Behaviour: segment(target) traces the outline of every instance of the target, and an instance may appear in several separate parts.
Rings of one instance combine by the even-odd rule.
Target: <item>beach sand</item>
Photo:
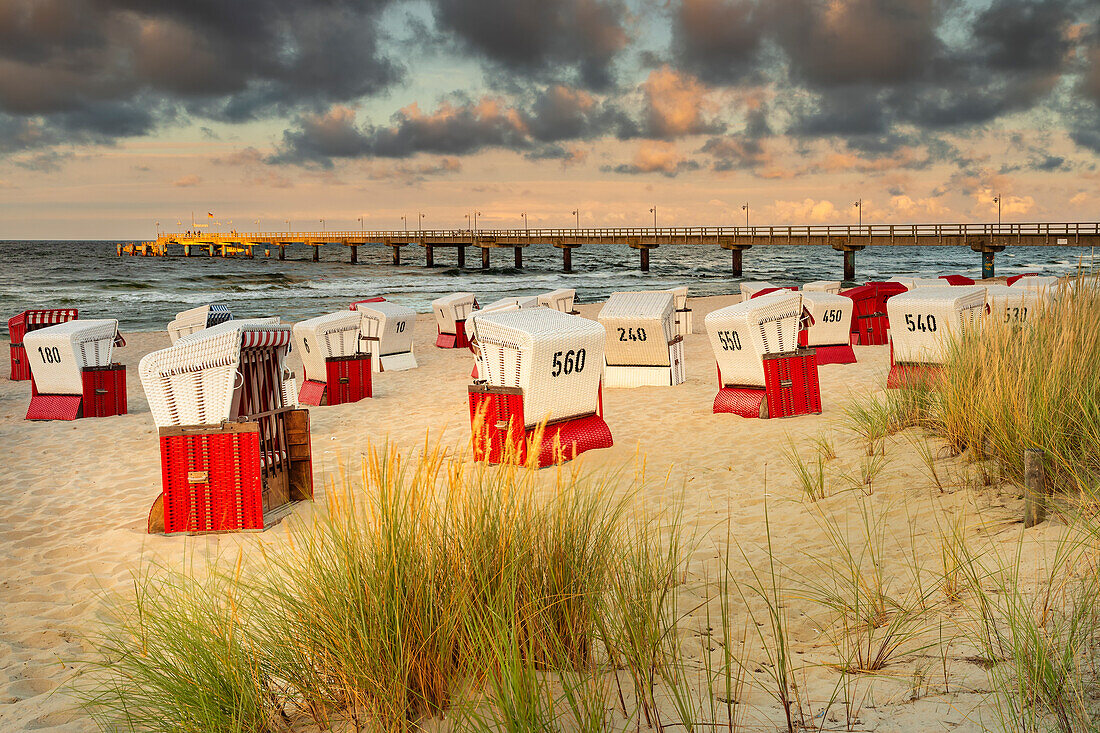
[[[933,568],[939,563],[938,528],[961,511],[970,532],[1008,547],[1020,534],[1021,503],[1014,490],[967,485],[971,468],[959,458],[940,457],[936,465],[948,484],[942,492],[932,486],[924,465],[912,447],[913,431],[887,440],[884,467],[870,487],[856,488],[865,446],[843,427],[845,405],[883,389],[889,362],[888,347],[856,347],[859,364],[820,367],[823,414],[784,420],[750,420],[710,412],[717,385],[714,361],[702,324],[705,314],[740,297],[692,298],[695,334],[686,337],[687,382],[681,386],[604,391],[604,409],[616,445],[581,457],[588,469],[631,468],[642,454],[650,477],[667,478],[641,498],[653,508],[683,507],[683,518],[693,547],[681,582],[684,646],[697,659],[705,624],[703,583],[717,578],[720,555],[728,552],[739,577],[747,578],[746,561],[763,570],[766,504],[776,552],[787,576],[815,574],[814,560],[832,553],[822,522],[826,517],[858,523],[862,505],[885,520],[889,585],[899,594],[912,591],[911,557]],[[184,537],[149,536],[145,531],[148,508],[161,490],[157,434],[136,372],[140,356],[169,344],[166,333],[127,333],[127,346],[115,352],[128,367],[129,415],[72,422],[26,422],[30,383],[0,380],[0,444],[7,455],[0,477],[0,730],[86,731],[94,728],[62,686],[87,648],[84,638],[94,631],[102,593],[124,593],[141,563],[154,559],[172,567],[216,556],[255,555],[262,546],[278,546],[286,538],[287,522],[262,533]],[[469,440],[467,392],[473,358],[467,350],[437,350],[431,314],[417,317],[416,370],[375,375],[374,399],[354,404],[310,409],[317,498],[323,498],[326,472],[357,461],[369,441],[388,441],[413,454],[424,444],[426,433],[459,451]],[[974,645],[949,611],[940,618],[942,634],[963,634],[948,650],[946,686],[940,653],[934,649],[898,658],[878,676],[852,676],[860,701],[857,730],[979,730],[996,722],[988,697],[988,680]],[[837,682],[834,650],[817,628],[821,614],[794,600],[788,606],[802,690],[813,716],[823,710]],[[819,436],[828,436],[839,454],[827,467],[829,498],[806,504],[783,451],[790,439],[808,456]],[[767,731],[783,713],[764,691],[751,692],[747,722]],[[1028,531],[1037,544],[1057,530],[1046,525]],[[835,704],[825,715],[834,727],[844,716]],[[584,316],[595,317],[599,304],[579,306]],[[307,515],[314,508],[299,504],[294,514]],[[726,549],[727,526],[737,545]],[[292,366],[301,378],[301,363],[292,355]]]

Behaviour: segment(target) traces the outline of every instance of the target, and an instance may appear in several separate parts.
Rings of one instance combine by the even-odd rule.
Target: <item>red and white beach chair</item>
[[[491,313],[477,316],[472,325],[482,360],[482,378],[468,388],[475,459],[496,463],[507,461],[527,462],[530,450],[538,452],[530,457],[541,466],[574,458],[584,451],[613,445],[611,433],[603,419],[600,385],[604,354],[604,329],[593,321],[544,307]],[[534,442],[541,434],[541,443]]]
[[[891,326],[891,367],[886,386],[892,388],[924,382],[946,362],[950,342],[965,335],[968,331],[981,327],[987,310],[987,288],[980,286],[942,286],[937,288],[919,288],[891,297],[887,304]]]
[[[440,348],[467,348],[469,344],[466,320],[478,307],[475,296],[468,292],[461,292],[441,297],[432,302],[433,312],[436,318],[438,337],[435,345]]]
[[[811,291],[802,293],[803,306],[810,316],[809,324],[799,333],[799,346],[813,348],[816,353],[817,365],[834,364],[848,364],[856,362],[854,350],[850,343],[851,324],[854,312],[854,302],[850,298],[824,291]]]
[[[39,329],[25,335],[23,340],[32,377],[32,397],[26,416],[27,420],[72,420],[83,417],[105,417],[127,413],[126,367],[112,362],[114,346],[125,344],[118,332],[118,321],[113,319],[78,319]]]
[[[570,314],[574,313],[574,309],[576,290],[569,288],[561,288],[541,294],[537,297],[538,305],[545,306],[564,313]]]
[[[77,319],[78,309],[60,308],[58,309],[38,309],[25,311],[9,319],[8,324],[10,343],[10,361],[11,369],[9,379],[13,381],[24,381],[32,379],[23,341],[26,334],[39,329]]]
[[[374,372],[395,371],[413,369],[418,366],[413,352],[414,332],[416,321],[416,312],[411,308],[387,301],[357,303],[357,310],[360,317],[360,330],[361,350],[371,353]]]
[[[304,367],[304,380],[297,399],[300,403],[314,406],[344,404],[372,397],[371,363],[372,355],[360,349],[360,343],[365,347],[370,342],[361,342],[361,312],[357,310],[335,312],[296,323],[293,328],[295,343]]]

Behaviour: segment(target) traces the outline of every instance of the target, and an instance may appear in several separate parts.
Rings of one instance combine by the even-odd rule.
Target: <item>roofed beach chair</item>
[[[830,281],[820,280],[818,281],[812,281],[804,284],[802,288],[803,292],[825,292],[835,294],[839,293],[842,285],[841,281]]]
[[[713,413],[734,413],[749,418],[785,417],[821,412],[817,365],[813,349],[799,349],[797,343],[804,312],[801,292],[779,291],[710,312],[704,321],[717,364],[719,389],[713,404]]]
[[[601,375],[604,358],[605,332],[597,322],[548,308],[537,308],[495,312],[477,316],[472,325],[482,360],[481,378],[468,388],[475,459],[492,463],[533,461],[541,467],[572,458],[587,450],[612,446],[612,436],[602,416]]]
[[[472,335],[474,331],[473,324],[478,318],[490,313],[506,312],[540,307],[539,297],[505,297],[488,304],[471,313],[467,321],[467,327],[470,335],[469,346],[474,355],[475,363],[471,373],[471,378],[477,379],[482,370],[481,357],[476,340]]]
[[[599,313],[598,320],[606,330],[604,385],[610,387],[669,386],[683,384],[685,377],[685,362],[683,348],[683,337],[676,333],[674,315],[674,295],[668,291],[613,292]]]
[[[799,345],[815,349],[817,365],[834,364],[848,364],[856,362],[855,354],[850,342],[851,324],[854,312],[854,300],[841,295],[822,291],[802,292],[802,304],[810,316],[809,323],[799,334]]]
[[[449,295],[433,300],[432,305],[436,320],[438,334],[436,344],[440,348],[468,348],[469,340],[466,330],[466,321],[470,314],[479,307],[473,293],[462,292]]]
[[[77,319],[79,310],[72,308],[58,308],[56,309],[36,309],[24,311],[8,319],[10,363],[11,368],[9,377],[10,381],[24,381],[32,379],[23,339],[27,333],[53,325]]]
[[[168,324],[167,329],[170,340],[173,344],[181,337],[212,326],[231,320],[232,316],[229,306],[221,304],[212,304],[194,308],[177,313],[175,319]]]
[[[757,292],[762,290],[775,288],[778,286],[766,281],[742,281],[740,284],[740,290],[743,300],[751,298]]]
[[[360,341],[366,345],[365,351],[372,355],[373,370],[377,372],[415,369],[418,365],[413,352],[413,339],[416,320],[416,311],[409,307],[386,301],[361,302],[356,306],[361,319],[360,326]]]
[[[906,384],[925,383],[946,360],[951,340],[965,335],[969,330],[980,327],[987,309],[985,286],[943,286],[938,288],[921,288],[895,296],[887,303],[891,326],[891,367],[887,382],[887,388],[896,388]]]
[[[1041,291],[1018,287],[1011,287],[1007,285],[992,284],[986,286],[986,303],[988,308],[987,312],[992,321],[1019,324],[1025,324],[1049,299],[1047,295]]]
[[[964,286],[975,285],[975,280],[969,277],[957,274],[951,274],[949,275],[941,275],[939,279],[946,281],[950,286]]]
[[[358,401],[372,396],[371,365],[371,354],[360,350],[361,315],[358,311],[339,311],[296,323],[293,328],[294,339],[306,374],[297,401],[309,405],[335,405]]]
[[[574,307],[576,291],[571,288],[562,288],[537,295],[538,304],[569,314],[574,313]]]
[[[887,345],[890,325],[886,304],[889,299],[910,289],[904,283],[894,280],[886,282],[871,282],[843,291],[841,295],[853,299],[854,309],[850,342],[854,345]]]
[[[105,417],[127,413],[126,369],[122,364],[112,363],[113,348],[125,344],[118,331],[118,321],[114,319],[76,319],[38,329],[26,334],[23,339],[31,375],[31,401],[25,418],[29,420],[72,420],[82,417]]]
[[[262,529],[280,517],[290,502],[313,498],[308,412],[293,404],[293,377],[284,364],[292,339],[292,329],[275,318],[230,321],[181,338],[174,346],[146,355],[139,364],[139,373],[160,438],[163,492],[149,513],[149,530],[170,533]]]

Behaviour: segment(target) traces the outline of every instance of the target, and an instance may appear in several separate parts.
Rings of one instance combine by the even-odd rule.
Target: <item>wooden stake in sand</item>
[[[1046,486],[1043,459],[1043,451],[1038,449],[1027,449],[1024,453],[1024,521],[1025,527],[1032,527],[1044,521],[1046,517]]]

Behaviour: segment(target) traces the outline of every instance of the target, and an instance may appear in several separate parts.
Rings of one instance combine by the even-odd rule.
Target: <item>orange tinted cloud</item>
[[[656,137],[671,138],[714,131],[714,124],[707,119],[716,110],[716,105],[710,98],[710,90],[693,76],[665,67],[651,71],[642,87],[646,105],[647,128],[650,135]]]

